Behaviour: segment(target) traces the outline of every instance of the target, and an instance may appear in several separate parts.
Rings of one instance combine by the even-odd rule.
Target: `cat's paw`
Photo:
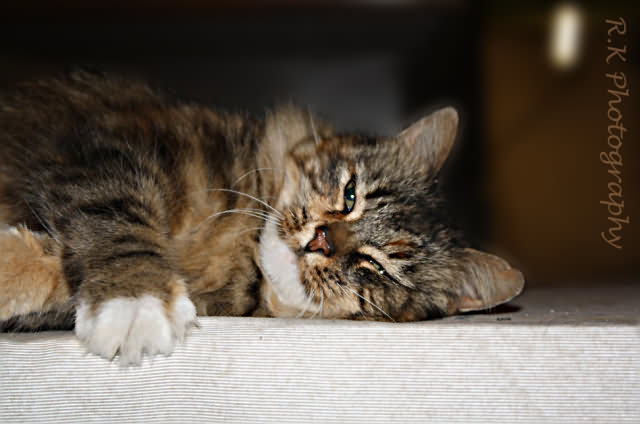
[[[196,322],[196,310],[193,304],[185,294],[178,294],[167,308],[160,299],[151,295],[145,295],[138,298],[115,298],[104,302],[93,312],[89,305],[81,303],[76,312],[76,334],[85,344],[89,351],[110,360],[118,354],[121,365],[140,364],[143,355],[171,354],[177,342],[182,341],[190,329]]]

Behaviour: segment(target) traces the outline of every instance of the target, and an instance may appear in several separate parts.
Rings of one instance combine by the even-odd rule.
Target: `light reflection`
[[[584,27],[585,21],[583,12],[577,5],[570,3],[561,3],[553,9],[551,17],[550,54],[550,59],[553,65],[560,69],[567,70],[574,68],[579,61],[581,55]]]

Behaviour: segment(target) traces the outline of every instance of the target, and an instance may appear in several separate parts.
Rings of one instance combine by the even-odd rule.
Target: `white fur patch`
[[[12,236],[20,237],[20,233],[17,227],[13,227],[5,226],[4,224],[0,224],[0,232],[7,234],[14,235]]]
[[[89,305],[83,303],[77,308],[75,332],[91,352],[111,360],[118,353],[121,365],[139,364],[144,354],[152,355],[159,354],[169,355],[173,350],[177,341],[182,341],[191,327],[195,324],[196,312],[194,305],[186,296],[181,295],[174,301],[172,310],[168,316],[161,300],[151,295],[146,295],[139,298],[117,298],[104,302],[95,314],[91,313]]]
[[[300,310],[307,310],[311,312],[319,312],[319,306],[313,303],[305,291],[300,279],[300,275],[297,263],[297,258],[294,252],[278,237],[276,226],[272,223],[268,223],[265,228],[261,237],[260,244],[260,255],[262,267],[272,287],[280,302],[285,305]]]

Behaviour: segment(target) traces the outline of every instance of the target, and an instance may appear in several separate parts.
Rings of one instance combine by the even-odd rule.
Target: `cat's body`
[[[485,308],[510,299],[522,290],[521,274],[496,257],[466,248],[449,225],[434,183],[454,139],[458,116],[447,108],[416,123],[395,139],[336,134],[327,126],[294,107],[280,108],[259,121],[244,115],[219,113],[198,105],[177,102],[138,83],[79,72],[63,78],[26,85],[0,102],[0,223],[9,228],[0,233],[2,275],[0,305],[0,318],[13,326],[29,328],[51,325],[73,326],[90,350],[109,358],[119,352],[125,361],[138,362],[143,353],[168,353],[200,315],[273,316],[307,316],[405,321],[437,317],[465,310]]]

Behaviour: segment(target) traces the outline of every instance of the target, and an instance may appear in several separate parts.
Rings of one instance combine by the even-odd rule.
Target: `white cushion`
[[[627,293],[618,291],[617,304],[594,291],[584,310],[568,300],[559,300],[553,291],[530,295],[517,302],[522,310],[491,315],[468,315],[426,322],[404,324],[338,321],[234,318],[199,318],[201,325],[172,356],[146,359],[140,367],[123,369],[117,364],[87,354],[71,332],[52,332],[36,334],[0,334],[0,423],[57,422],[161,423],[260,422],[286,423],[313,422],[411,423],[494,422],[640,422],[640,328],[638,321],[638,290],[629,286]],[[589,319],[589,307],[595,315]]]

